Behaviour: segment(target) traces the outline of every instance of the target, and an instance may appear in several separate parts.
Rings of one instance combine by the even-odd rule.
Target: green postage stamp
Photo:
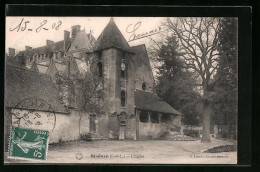
[[[8,157],[8,158],[12,159],[16,159],[35,160],[46,161],[48,145],[48,140],[49,132],[44,130],[40,130],[28,129],[23,128],[11,127],[9,144]]]

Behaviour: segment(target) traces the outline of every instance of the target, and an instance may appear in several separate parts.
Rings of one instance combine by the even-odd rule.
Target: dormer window
[[[101,77],[103,76],[103,68],[102,70],[103,66],[102,68],[102,63],[100,62],[99,61],[97,65],[98,69],[98,76]]]
[[[143,83],[142,86],[142,90],[146,90],[146,83]]]

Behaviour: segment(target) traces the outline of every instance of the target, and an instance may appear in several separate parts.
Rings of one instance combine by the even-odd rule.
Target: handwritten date
[[[38,33],[43,30],[47,30],[52,29],[59,30],[59,29],[62,24],[61,20],[56,23],[52,23],[50,29],[48,26],[48,22],[47,20],[43,20],[40,24],[35,30],[36,33]],[[9,31],[14,31],[18,32],[20,31],[22,32],[27,30],[28,31],[33,31],[32,27],[31,29],[30,26],[30,21],[25,21],[23,17],[22,19],[17,26],[13,27],[10,28]]]

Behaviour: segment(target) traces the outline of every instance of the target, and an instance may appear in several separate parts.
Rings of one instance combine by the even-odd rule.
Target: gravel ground
[[[154,163],[157,164],[237,164],[237,152],[206,153],[202,153],[204,150],[223,145],[232,145],[231,141],[220,140],[213,138],[211,143],[201,143],[199,140],[195,141],[173,141],[161,140],[139,141],[114,141],[108,140],[87,142],[81,141],[66,142],[61,144],[49,145],[49,149],[46,163],[115,163],[125,163],[148,164]],[[30,161],[10,160],[6,160],[5,163],[25,163]]]

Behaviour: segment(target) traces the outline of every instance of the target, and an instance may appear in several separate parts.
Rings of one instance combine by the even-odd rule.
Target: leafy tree
[[[210,89],[210,85],[217,68],[218,68],[218,61],[219,55],[217,50],[218,44],[218,40],[220,29],[220,18],[210,18],[202,17],[198,18],[194,17],[188,18],[167,18],[164,24],[167,29],[171,32],[176,35],[177,39],[180,43],[180,48],[183,53],[182,57],[184,60],[185,68],[193,72],[197,75],[197,81],[200,86],[201,90],[203,103],[201,112],[202,116],[203,132],[201,141],[206,142],[210,142],[210,117],[212,113],[211,100],[212,102],[212,93]]]
[[[199,123],[198,118],[199,118],[198,113],[194,112],[195,106],[199,96],[197,92],[193,89],[196,88],[196,81],[192,72],[189,71],[184,68],[185,65],[183,59],[179,58],[183,55],[179,51],[179,46],[175,36],[171,35],[171,36],[166,37],[166,41],[156,44],[159,45],[160,43],[160,47],[157,52],[157,62],[161,64],[161,65],[157,67],[158,71],[158,84],[155,86],[159,96],[160,96],[167,102],[182,113],[184,115],[182,119],[182,123],[189,125],[196,125]]]
[[[219,34],[219,45],[218,50],[220,55],[219,62],[219,67],[215,77],[215,81],[213,85],[214,93],[215,91],[214,98],[215,109],[216,113],[213,117],[216,124],[226,124],[224,125],[236,124],[237,112],[237,54],[238,50],[237,43],[237,18],[223,18],[220,23],[221,30]]]

